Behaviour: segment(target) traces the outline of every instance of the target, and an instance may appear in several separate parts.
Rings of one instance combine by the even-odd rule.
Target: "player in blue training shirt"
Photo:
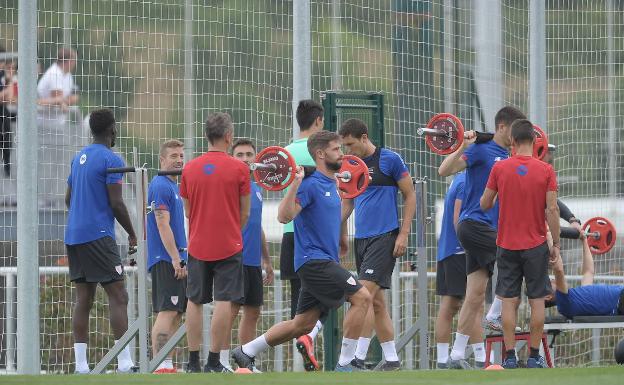
[[[110,149],[114,147],[117,132],[115,119],[112,112],[106,108],[91,112],[89,119],[89,126],[94,139],[92,144],[82,149],[74,158],[71,165],[71,171],[67,181],[66,204],[69,210],[65,235],[65,241],[69,263],[70,277],[76,288],[76,302],[73,309],[72,324],[76,362],[75,373],[86,373],[90,371],[86,355],[89,323],[89,314],[93,304],[97,285],[101,284],[108,297],[111,327],[116,340],[120,339],[128,328],[127,307],[128,296],[124,284],[124,270],[115,240],[114,223],[115,218],[128,234],[129,246],[134,249],[137,245],[137,239],[126,207],[122,198],[122,174],[107,174],[107,168],[125,167],[123,160]],[[128,346],[118,356],[118,372],[132,372],[134,367]]]
[[[256,355],[272,346],[284,343],[309,332],[330,309],[340,307],[346,299],[351,305],[344,318],[342,348],[335,371],[353,371],[358,369],[351,365],[364,319],[371,301],[371,297],[367,290],[345,269],[339,264],[339,243],[341,223],[341,201],[337,191],[335,173],[340,169],[343,157],[340,138],[336,133],[321,131],[310,136],[307,144],[308,149],[316,164],[316,171],[304,180],[304,169],[299,165],[295,179],[278,209],[278,220],[282,223],[287,223],[294,219],[295,250],[294,267],[303,284],[295,318],[275,325],[264,334],[250,342],[234,349],[232,356],[240,367],[252,367]]]
[[[496,162],[507,158],[511,143],[510,126],[516,119],[526,119],[525,115],[515,107],[506,106],[499,110],[495,117],[495,131],[493,139],[483,143],[475,143],[477,134],[473,131],[467,131],[461,147],[455,152],[447,156],[439,167],[439,175],[449,176],[466,169],[464,196],[459,222],[456,230],[458,238],[466,254],[466,271],[467,275],[466,294],[460,311],[456,336],[449,360],[449,368],[456,369],[471,368],[465,360],[465,351],[469,340],[475,356],[475,366],[479,368],[484,366],[485,358],[485,350],[483,342],[483,328],[479,321],[484,310],[485,293],[488,281],[493,272],[497,249],[496,243],[498,215],[498,204],[486,212],[480,209],[480,201],[492,168]],[[498,298],[489,311],[500,311],[501,302]]]
[[[234,320],[238,315],[241,306],[243,310],[238,330],[238,339],[240,344],[245,344],[254,339],[263,301],[263,285],[270,285],[274,278],[274,273],[265,234],[262,228],[262,190],[252,179],[251,184],[251,205],[249,218],[245,226],[242,230],[243,244],[244,292],[244,297],[239,301],[232,302],[232,315]],[[256,155],[256,149],[254,143],[248,139],[237,139],[232,146],[232,156],[248,164],[254,163]],[[229,329],[230,336],[226,339],[227,343],[220,352],[220,360],[222,365],[231,369],[229,360],[231,333]],[[252,371],[256,373],[260,372],[254,365]],[[267,274],[263,279],[263,268]]]
[[[407,168],[401,157],[396,153],[387,149],[377,147],[370,141],[366,124],[361,119],[348,119],[342,125],[339,132],[347,153],[361,158],[368,167],[371,179],[367,189],[353,200],[343,199],[343,225],[342,244],[347,244],[346,221],[355,207],[355,255],[359,281],[368,289],[373,298],[373,305],[369,310],[364,327],[360,336],[353,365],[361,369],[365,369],[364,363],[374,328],[383,351],[385,363],[379,369],[383,371],[400,370],[400,364],[394,341],[394,330],[387,308],[384,291],[390,288],[392,273],[396,262],[406,251],[411,224],[415,211],[416,200],[413,184]],[[403,221],[399,223],[397,200],[399,190],[403,198]]]
[[[570,319],[577,316],[605,316],[624,315],[624,285],[594,284],[594,261],[585,236],[581,231],[581,240],[583,244],[583,254],[581,286],[569,288],[565,276],[562,260],[561,256],[552,264],[555,280],[551,281],[553,293],[546,297],[546,306],[557,306],[559,313]],[[552,241],[549,233],[548,240],[551,247]]]
[[[466,287],[466,258],[465,253],[457,238],[455,230],[460,214],[464,192],[465,172],[457,173],[448,189],[444,202],[444,207],[440,237],[438,242],[436,282],[436,294],[441,296],[436,322],[435,333],[437,357],[437,367],[442,370],[448,367],[449,348],[452,323],[454,317],[460,309],[462,300],[465,295]]]
[[[182,315],[185,311],[187,302],[186,293],[186,267],[182,267],[182,261],[187,261],[184,207],[175,176],[156,176],[151,181],[148,191],[148,202],[152,209],[147,218],[147,235],[148,269],[151,273],[153,310],[157,315],[151,332],[153,356],[155,356],[179,327]],[[184,164],[184,144],[178,140],[169,140],[161,145],[159,158],[161,171],[181,171]],[[160,365],[154,373],[176,373],[172,360],[173,351]]]

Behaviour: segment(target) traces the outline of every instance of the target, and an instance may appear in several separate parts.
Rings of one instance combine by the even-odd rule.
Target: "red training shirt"
[[[214,151],[205,154],[188,162],[183,169],[180,188],[180,195],[189,200],[190,205],[189,222],[189,240],[188,253],[197,259],[207,261],[215,261],[225,259],[234,255],[241,251],[243,247],[240,222],[240,197],[250,195],[250,176],[249,167],[244,163],[223,152]]]
[[[546,192],[551,191],[557,191],[557,183],[555,174],[551,165],[529,156],[514,156],[508,159],[497,162],[492,169],[487,184],[487,188],[498,192],[499,210],[497,245],[508,250],[527,250],[538,246],[546,241],[545,209],[546,205]]]

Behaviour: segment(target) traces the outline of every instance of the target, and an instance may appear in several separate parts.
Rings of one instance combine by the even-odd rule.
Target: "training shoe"
[[[441,369],[444,370],[449,369],[448,361],[446,362],[437,362],[436,365],[437,369]]]
[[[376,370],[379,371],[397,371],[401,369],[401,366],[400,361],[386,361]]]
[[[548,366],[545,360],[542,356],[538,356],[538,358],[534,358],[530,357],[527,360],[526,364],[526,368],[548,368]]]
[[[485,369],[485,362],[477,361],[475,359],[474,363],[474,367],[473,368],[478,370],[481,369]]]
[[[117,373],[126,374],[138,373],[140,372],[140,368],[137,366],[130,366],[128,369],[124,370],[117,369]]]
[[[517,360],[515,356],[511,357],[508,357],[503,361],[502,365],[504,369],[516,369],[518,368],[518,364]]]
[[[310,336],[304,335],[296,339],[296,347],[302,356],[304,364],[304,369],[307,371],[315,371],[319,369],[319,365],[315,357],[314,353],[314,349],[313,342]]]
[[[157,374],[173,374],[177,373],[177,369],[173,368],[161,368],[156,370],[152,373]]]
[[[348,372],[361,371],[360,369],[356,368],[350,363],[346,365],[343,366],[337,363],[334,371],[337,372]]]
[[[368,369],[368,368],[365,363],[365,361],[356,357],[351,361],[350,365],[356,368],[361,371],[367,371]]]
[[[237,364],[239,368],[246,368],[252,371],[255,366],[255,358],[249,356],[243,352],[242,347],[243,346],[239,346],[232,351],[231,356]]]
[[[74,374],[90,374],[90,370],[88,369],[86,370],[75,370]]]
[[[471,365],[464,359],[454,360],[449,358],[448,363],[448,368],[451,369],[458,369],[469,370],[473,369]]]
[[[199,362],[190,362],[186,364],[185,371],[187,373],[202,373],[202,369]]]
[[[485,316],[482,321],[482,325],[484,329],[488,329],[492,331],[502,332],[502,318],[503,317],[499,316],[493,319],[489,319]]]
[[[204,366],[203,371],[205,373],[232,373],[234,372],[230,369],[229,369],[223,365],[219,362],[216,366],[210,366],[208,363]]]

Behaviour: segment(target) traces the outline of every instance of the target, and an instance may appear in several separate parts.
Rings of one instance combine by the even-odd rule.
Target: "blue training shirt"
[[[455,228],[453,221],[455,201],[458,200],[463,200],[465,179],[465,172],[457,173],[450,185],[445,197],[443,214],[440,237],[438,243],[437,261],[441,261],[452,255],[465,252],[464,251],[457,238]]]
[[[617,309],[621,294],[624,289],[623,285],[615,285],[593,284],[568,289],[567,295],[556,290],[556,303],[559,313],[569,318],[577,316],[605,316],[617,314]]]
[[[294,220],[294,232],[295,246],[294,265],[296,271],[307,262],[314,259],[321,260],[332,260],[339,263],[339,241],[341,225],[341,201],[338,193],[335,179],[328,177],[316,170],[312,175],[304,179],[299,187],[296,197],[297,203],[303,208]]]
[[[400,155],[388,149],[380,148],[372,155],[361,160],[367,164],[372,179],[366,190],[360,195],[354,199],[355,219],[355,239],[374,237],[394,230],[399,227],[397,203],[398,187],[396,183],[403,178],[410,175],[408,169]]]
[[[480,199],[486,186],[490,172],[495,162],[509,158],[508,150],[497,144],[493,139],[487,142],[478,144],[473,144],[467,148],[462,157],[467,163],[466,176],[464,191],[464,199],[462,203],[462,208],[459,221],[461,222],[468,219],[484,223],[497,230],[498,224],[498,214],[499,208],[497,199],[493,208],[484,213],[480,207]]]
[[[242,231],[243,245],[243,264],[247,266],[261,267],[261,263],[262,245],[261,241],[262,223],[262,207],[263,203],[261,190],[256,183],[252,181],[250,198],[251,202],[250,213],[248,220]]]
[[[74,158],[71,164],[71,170],[67,182],[68,186],[71,190],[70,206],[65,233],[65,244],[72,245],[87,243],[108,236],[115,239],[114,228],[114,215],[109,203],[107,184],[121,184],[123,176],[121,173],[107,174],[106,170],[110,168],[125,167],[123,160],[108,147],[101,144],[92,144],[83,148]]]
[[[161,261],[172,262],[171,257],[165,248],[159,233],[155,216],[155,210],[165,210],[169,212],[170,220],[170,226],[173,233],[177,249],[187,248],[187,241],[185,231],[185,226],[183,200],[180,196],[178,186],[176,182],[167,176],[155,176],[150,183],[148,190],[148,203],[155,209],[147,215],[147,234],[148,270],[151,270],[152,266]],[[179,253],[182,260],[187,260],[187,251],[180,251]]]

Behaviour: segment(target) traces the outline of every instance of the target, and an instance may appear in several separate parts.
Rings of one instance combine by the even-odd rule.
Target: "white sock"
[[[365,360],[367,353],[371,340],[371,338],[361,337],[359,337],[355,354],[355,357],[361,360]]]
[[[482,342],[478,342],[480,343],[471,344],[472,349],[474,354],[475,361],[481,362],[485,362],[486,357],[484,343]]]
[[[162,362],[161,362],[159,366],[158,365],[157,370],[160,369],[172,369],[173,367],[173,363],[171,358],[167,358]]]
[[[437,348],[436,347],[437,355],[437,362],[440,363],[447,363],[449,355],[449,343],[438,343],[436,344]]]
[[[346,338],[343,337],[342,341],[342,345],[338,362],[339,366],[343,366],[347,365],[354,359],[357,346],[358,340]]]
[[[493,320],[500,317],[501,316],[502,306],[502,301],[499,297],[495,297],[491,306],[486,316],[486,319],[491,320]]]
[[[230,350],[228,349],[224,350],[220,350],[220,362],[223,366],[228,367],[230,367]]]
[[[250,342],[242,346],[243,353],[244,353],[250,357],[254,357],[258,354],[266,350],[270,347],[267,342],[264,334],[263,334]]]
[[[118,370],[121,371],[128,371],[134,364],[132,359],[130,355],[129,345],[126,345],[122,351],[121,351],[117,357],[118,366]],[[118,341],[119,340],[115,340],[115,345]]]
[[[87,343],[74,343],[75,365],[76,366],[75,370],[78,372],[86,372],[90,371],[87,359]]]
[[[465,353],[466,347],[470,336],[456,332],[455,340],[451,351],[450,358],[453,360],[465,359]]]
[[[310,333],[308,333],[308,336],[314,341],[316,337],[322,328],[323,325],[319,319],[314,327]]]
[[[399,359],[397,354],[394,340],[393,340],[381,343],[380,344],[383,352],[384,358],[387,361],[397,362]]]

